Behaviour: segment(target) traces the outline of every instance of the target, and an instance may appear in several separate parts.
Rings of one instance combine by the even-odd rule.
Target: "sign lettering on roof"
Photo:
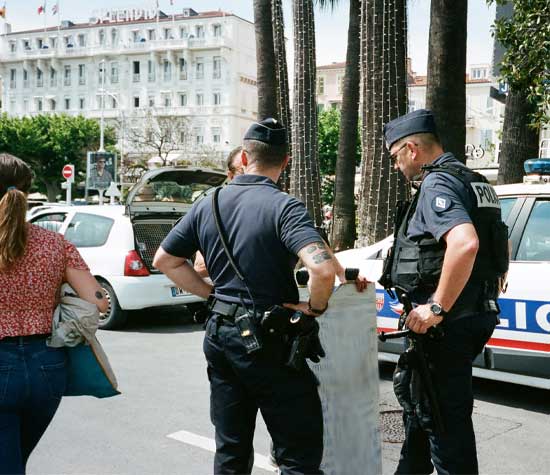
[[[113,23],[127,22],[141,20],[154,20],[157,16],[157,9],[155,8],[129,7],[131,8],[109,9],[101,9],[93,11],[90,21],[90,24]]]

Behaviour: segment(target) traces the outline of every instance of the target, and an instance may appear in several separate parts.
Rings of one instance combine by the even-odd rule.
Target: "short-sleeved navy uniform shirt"
[[[435,237],[439,242],[445,234],[453,228],[463,223],[473,223],[470,215],[476,205],[474,198],[463,182],[448,173],[440,172],[428,173],[422,182],[420,190],[416,209],[409,222],[406,236],[414,240],[424,237]],[[476,312],[471,310],[471,302],[476,301],[479,290],[479,286],[467,284],[452,308],[450,318],[463,317]],[[435,165],[451,164],[466,167],[450,153],[444,153],[432,163]],[[431,296],[418,291],[412,297],[416,303],[425,303]]]
[[[281,191],[271,179],[256,175],[239,175],[219,193],[219,209],[226,236],[233,255],[246,280],[256,304],[266,308],[275,304],[298,302],[298,292],[293,273],[298,260],[297,253],[308,244],[322,241],[303,203]],[[251,303],[245,287],[235,273],[228,260],[218,235],[212,210],[211,194],[195,204],[188,214],[172,229],[161,245],[167,253],[180,257],[190,257],[197,251],[201,251],[215,289],[213,296],[227,302],[240,303],[240,294],[247,305]]]
[[[470,215],[475,205],[471,194],[461,180],[447,173],[441,172],[434,172],[428,174],[424,179],[421,186],[416,209],[409,223],[407,237],[413,239],[431,235],[439,241],[451,229],[461,224],[472,223]],[[452,164],[464,167],[451,153],[444,153],[433,162],[434,165]]]

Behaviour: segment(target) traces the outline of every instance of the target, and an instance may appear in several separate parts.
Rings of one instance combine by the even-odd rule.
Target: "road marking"
[[[168,439],[169,438],[215,453],[216,448],[215,445],[215,440],[210,438],[205,437],[183,430],[167,435]],[[269,458],[263,455],[254,452],[254,466],[270,472],[276,472],[276,468],[273,467],[269,461]]]

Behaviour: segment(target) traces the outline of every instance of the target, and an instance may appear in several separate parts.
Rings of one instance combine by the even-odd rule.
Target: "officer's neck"
[[[245,169],[245,173],[250,175],[254,175],[263,176],[270,178],[273,182],[277,183],[278,180],[282,171],[279,167],[259,167],[254,164],[249,164]]]

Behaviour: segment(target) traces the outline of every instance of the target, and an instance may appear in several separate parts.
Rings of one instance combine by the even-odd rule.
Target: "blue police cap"
[[[414,134],[421,133],[431,133],[437,136],[437,130],[433,113],[429,110],[424,109],[420,109],[399,117],[385,124],[383,131],[387,148],[389,150],[394,143],[401,139]]]
[[[257,140],[272,145],[287,145],[287,135],[286,128],[274,118],[266,118],[260,122],[254,123],[251,125],[245,134],[244,140]]]

